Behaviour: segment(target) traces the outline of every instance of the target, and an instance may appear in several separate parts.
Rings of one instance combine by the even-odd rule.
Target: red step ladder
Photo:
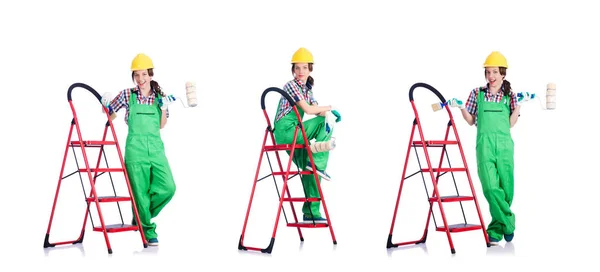
[[[329,228],[334,245],[337,243],[330,219],[327,207],[321,187],[321,179],[315,171],[301,170],[297,168],[296,170],[291,169],[292,167],[295,150],[304,149],[307,151],[311,164],[315,165],[309,144],[297,144],[295,140],[290,144],[276,144],[270,119],[265,108],[265,97],[270,92],[276,92],[283,96],[291,105],[295,114],[300,121],[302,120],[298,111],[296,103],[286,92],[279,88],[271,87],[265,90],[261,97],[261,107],[267,122],[267,127],[265,131],[257,168],[252,188],[242,232],[239,241],[238,249],[248,251],[259,251],[263,253],[271,253],[273,248],[281,213],[283,212],[287,227],[296,227],[301,241],[305,241],[301,229],[302,228]],[[244,240],[252,203],[257,183],[269,177],[272,177],[278,196],[279,202],[274,226],[271,238],[267,247],[261,248],[248,246],[244,244]],[[290,191],[289,181],[296,176],[299,183],[301,175],[314,175],[321,198],[292,197]],[[321,202],[327,221],[299,221],[294,207],[294,203],[316,202]],[[263,161],[263,155],[266,155],[269,165],[270,173],[263,177],[259,178]],[[294,140],[301,133],[305,143],[309,143],[305,130],[302,126],[302,122],[295,129]],[[289,159],[284,170],[279,153],[282,151],[289,151]],[[277,160],[279,171],[274,171],[269,156],[269,152],[274,153]],[[293,220],[289,220],[285,212],[283,205],[284,202],[289,203],[293,216]],[[279,189],[276,177],[281,177],[283,183],[281,191]],[[267,144],[268,138],[272,144]]]
[[[89,215],[93,231],[103,232],[109,254],[112,254],[112,248],[108,237],[108,233],[112,233],[128,231],[139,231],[145,249],[148,245],[140,224],[133,225],[124,223],[119,202],[130,202],[132,206],[136,222],[140,222],[137,208],[133,196],[123,158],[116,134],[111,120],[109,114],[108,109],[104,108],[105,113],[108,120],[105,126],[103,136],[101,140],[83,140],[79,122],[71,96],[72,90],[76,88],[82,88],[87,90],[93,94],[100,103],[101,97],[94,89],[87,85],[82,83],[74,83],[69,88],[67,94],[68,101],[72,111],[73,117],[68,135],[68,138],[53,204],[47,230],[44,241],[44,248],[53,247],[59,245],[83,243],[88,214]],[[55,242],[50,242],[50,234],[62,181],[78,173],[84,192],[84,196],[87,208],[86,209],[82,228],[78,238],[74,240]],[[120,217],[120,223],[107,225],[103,216],[100,203],[116,203]],[[97,178],[104,173],[108,173],[114,194],[106,196],[100,196],[97,194],[96,185]],[[116,172],[123,173],[128,190],[128,195],[118,197],[111,173]],[[120,163],[120,168],[109,168],[104,147],[109,146],[115,147],[119,157]],[[74,172],[64,175],[67,158],[70,148],[73,153],[77,167]],[[99,149],[98,157],[94,167],[90,165],[86,149],[89,148]],[[94,225],[90,207],[92,203],[96,206],[100,225]],[[82,167],[77,161],[76,148],[81,148],[84,164]],[[87,194],[83,181],[82,175],[86,175],[90,183],[90,192]],[[108,129],[110,128],[113,140],[107,139]],[[73,140],[73,132],[74,128],[76,131],[77,138]],[[107,166],[100,167],[103,160]]]
[[[387,248],[396,247],[406,245],[425,243],[427,238],[429,222],[432,217],[435,225],[435,230],[446,233],[452,254],[456,253],[451,234],[460,232],[476,230],[482,230],[488,248],[490,245],[486,230],[475,192],[470,173],[451,111],[449,106],[444,106],[449,118],[444,139],[440,140],[425,140],[421,123],[413,97],[413,91],[418,88],[424,88],[429,90],[437,96],[442,103],[447,102],[441,93],[431,86],[425,83],[416,83],[410,88],[409,97],[415,116],[413,123],[401,181],[393,217],[387,243]],[[418,240],[396,243],[392,242],[392,237],[401,196],[404,183],[407,179],[421,173],[427,194],[427,200],[429,203],[429,210],[423,234]],[[451,205],[450,203],[459,204],[463,217],[463,222],[455,224],[448,224],[447,216],[444,210],[444,205]],[[447,173],[451,174],[455,189],[452,195],[441,195],[438,185],[438,181],[442,184],[447,181],[444,180],[440,181],[440,178]],[[470,202],[474,204],[477,211],[479,220],[478,224],[468,224],[463,206],[463,202]],[[470,186],[470,194],[464,195],[459,192],[454,173],[465,173]],[[451,146],[457,146],[461,155],[463,165],[458,167],[451,166],[448,154],[448,149]],[[415,149],[415,153],[417,157],[420,170],[408,176],[406,174],[410,156],[411,148]],[[430,157],[430,148],[441,148],[441,153],[440,160],[436,168],[432,165]],[[442,220],[442,224],[438,226],[433,209],[434,204],[438,205]],[[425,156],[426,167],[421,166],[421,162],[418,156],[417,147],[423,148],[423,152]],[[427,173],[431,179],[433,189],[430,195],[427,191],[427,186],[425,180]],[[415,139],[415,128],[418,128],[418,132],[420,139]],[[454,135],[454,139],[449,138],[451,130]],[[447,166],[444,166],[444,158],[446,156]]]

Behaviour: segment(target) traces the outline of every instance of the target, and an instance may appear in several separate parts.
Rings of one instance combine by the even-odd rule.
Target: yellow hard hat
[[[313,57],[312,53],[305,48],[300,48],[293,55],[291,63],[313,63]]]
[[[145,70],[149,69],[154,68],[152,60],[146,55],[142,53],[139,53],[133,60],[131,65],[131,69],[132,71],[141,70]]]
[[[508,68],[507,61],[505,57],[499,52],[497,51],[493,51],[493,52],[489,54],[485,61],[484,65],[484,69],[486,67],[501,67]]]

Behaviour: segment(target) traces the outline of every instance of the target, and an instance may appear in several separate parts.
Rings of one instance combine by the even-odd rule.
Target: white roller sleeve
[[[549,83],[547,84],[546,97],[546,109],[555,109],[556,107],[556,85],[553,83]]]
[[[314,142],[314,143],[310,145],[310,150],[311,148],[312,153],[317,153],[321,152],[328,151],[335,149],[336,144],[335,143],[335,138],[333,138],[328,141],[324,142]]]
[[[188,106],[193,107],[197,106],[198,103],[197,102],[196,89],[195,82],[186,82],[186,92],[187,102]]]

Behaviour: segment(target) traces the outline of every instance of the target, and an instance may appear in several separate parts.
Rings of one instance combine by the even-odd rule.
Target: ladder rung
[[[466,171],[466,168],[422,168],[422,172],[428,172],[433,171],[434,173],[439,171],[440,173],[445,172],[455,172]]]
[[[465,201],[469,201],[474,200],[474,197],[470,196],[459,196],[453,195],[455,196],[444,196],[440,197],[442,203],[443,202],[452,202]],[[428,199],[431,202],[437,202],[437,198],[436,197],[432,197]]]
[[[296,202],[307,202],[305,201],[312,202],[319,202],[320,200],[320,198],[307,198],[298,197],[294,198],[286,198],[282,199],[285,201]]]
[[[106,231],[111,233],[118,232],[131,231],[138,230],[138,227],[133,225],[123,224],[114,224],[110,225],[106,225]],[[100,226],[98,226],[93,228],[94,231],[103,232],[103,228]]]
[[[449,231],[452,232],[461,232],[466,231],[477,230],[482,228],[481,225],[469,224],[456,224],[452,225],[449,225]],[[441,231],[445,232],[446,231],[444,227],[445,226],[440,226],[436,228],[437,231]]]
[[[311,221],[306,221],[304,222],[292,223],[288,223],[287,226],[289,227],[293,227],[312,228],[321,228],[328,227],[328,224],[326,223],[314,223]],[[317,222],[319,221],[314,221]]]
[[[88,169],[92,172],[123,172],[123,168],[92,168]],[[87,172],[88,170],[87,168],[80,168],[79,171],[82,172]]]
[[[83,141],[84,146],[89,147],[99,147],[105,145],[115,145],[116,143],[116,141]],[[71,145],[74,146],[81,146],[80,141],[71,141]]]
[[[413,141],[413,145],[416,146],[423,146],[423,142],[425,142],[426,145],[430,147],[443,147],[444,145],[453,144],[458,144],[458,141],[453,141],[435,140],[430,140],[426,141]]]
[[[298,173],[298,171],[290,171],[289,173],[283,172],[272,172],[272,175],[293,175]],[[311,171],[300,171],[300,174],[303,175],[311,175],[314,173]]]
[[[101,202],[111,202],[130,201],[131,199],[131,197],[123,196],[100,196],[102,197],[98,197],[98,201]],[[88,197],[90,198],[86,198],[88,202],[93,202],[96,200],[92,197]]]
[[[280,144],[276,145],[272,145],[266,146],[264,148],[265,151],[273,151],[290,150],[294,149],[294,145],[290,144]],[[306,147],[302,144],[296,144],[295,147],[297,149],[302,149]]]

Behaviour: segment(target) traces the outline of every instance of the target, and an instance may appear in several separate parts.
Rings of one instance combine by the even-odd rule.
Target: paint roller
[[[530,93],[530,100],[537,99],[540,103],[540,107],[545,110],[552,110],[556,109],[556,84],[554,83],[548,83],[546,86],[545,106],[544,107],[544,102],[542,98],[534,93]],[[519,93],[518,92],[517,97],[523,97],[523,93]]]

